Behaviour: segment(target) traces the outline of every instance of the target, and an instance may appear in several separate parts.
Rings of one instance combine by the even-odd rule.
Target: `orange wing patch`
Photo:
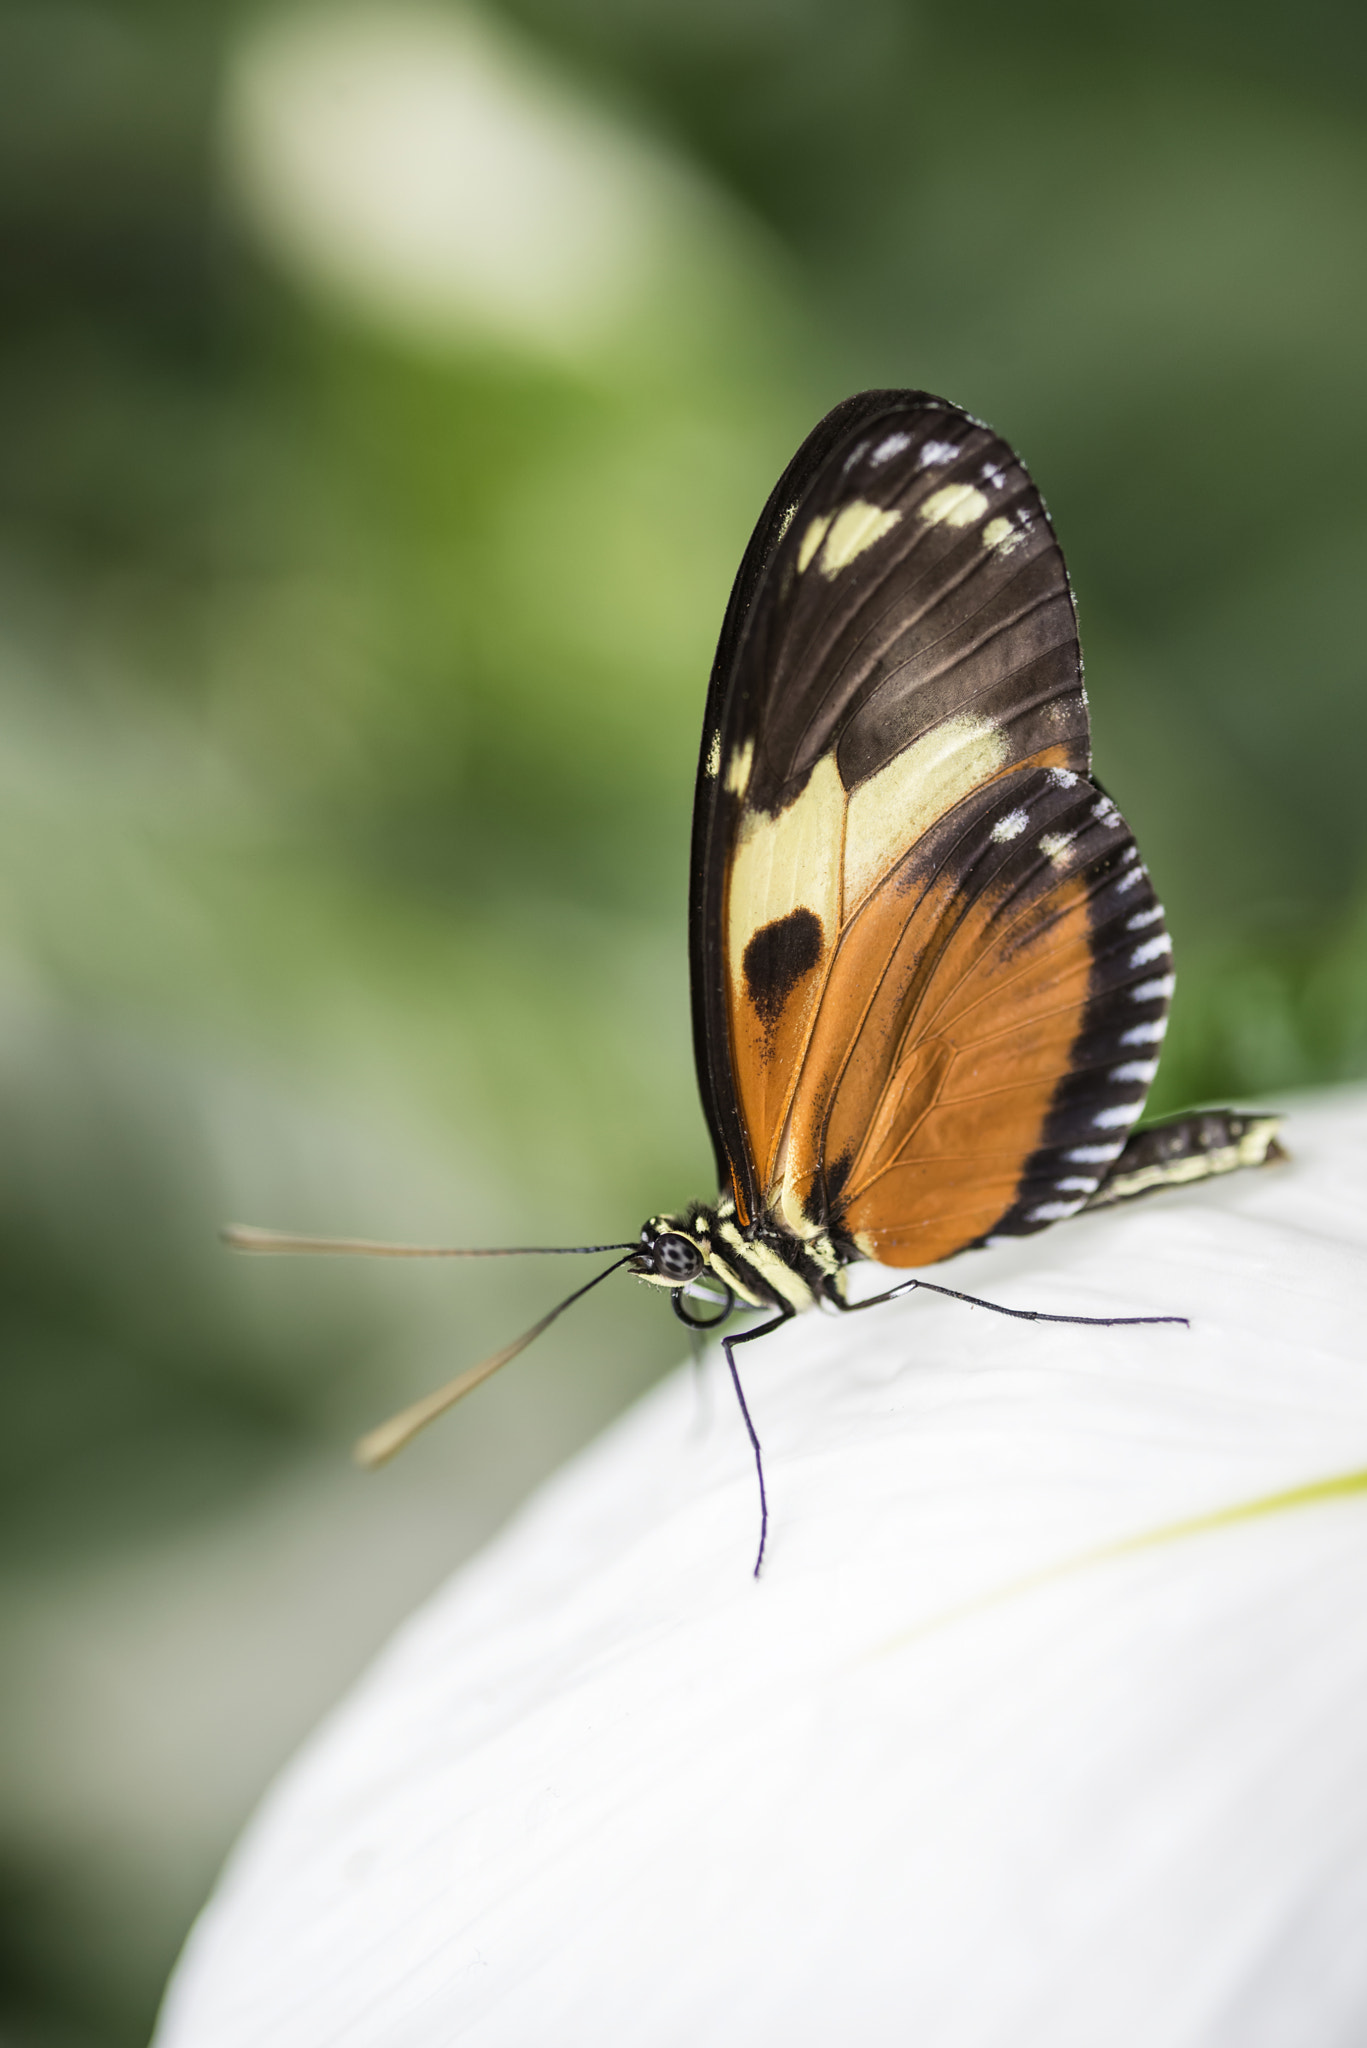
[[[1061,1083],[1075,1073],[1096,975],[1096,905],[1125,871],[1117,815],[1091,784],[1026,769],[1002,789],[977,792],[881,881],[844,934],[812,1024],[769,1201],[787,1227],[805,1234],[832,1227],[867,1256],[897,1266],[934,1263],[979,1240],[1013,1207],[1057,1113]],[[1078,1176],[1062,1208],[1079,1207],[1091,1183]]]
[[[980,1239],[1009,1208],[1030,1158],[1040,1149],[1060,1078],[1067,1073],[1087,1008],[1092,962],[1089,890],[1076,876],[1034,903],[1002,931],[1003,893],[973,902],[919,990],[906,972],[900,943],[867,1024],[849,1050],[822,1135],[822,1152],[850,1164],[841,1194],[842,1229],[867,1256],[895,1266],[931,1264]],[[832,1035],[840,1037],[839,990],[831,990]],[[883,1080],[880,1046],[894,1044],[892,1071]],[[815,1161],[810,1140],[805,1150],[809,1192]],[[866,1134],[860,1136],[871,1098],[875,1107]],[[884,930],[897,909],[882,903]],[[815,1138],[820,1105],[806,1126]]]

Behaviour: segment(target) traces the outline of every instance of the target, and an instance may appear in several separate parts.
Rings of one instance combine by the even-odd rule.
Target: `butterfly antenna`
[[[441,1388],[413,1404],[362,1437],[354,1447],[353,1456],[359,1465],[371,1470],[388,1461],[430,1423],[519,1354],[541,1335],[566,1309],[624,1265],[639,1248],[634,1245],[627,1248],[629,1256],[617,1260],[584,1285],[572,1292],[523,1334]]]
[[[221,1240],[231,1248],[243,1252],[273,1255],[311,1254],[403,1258],[463,1258],[505,1256],[586,1254],[639,1250],[639,1244],[602,1244],[573,1247],[456,1248],[384,1242],[358,1238],[306,1236],[232,1223],[220,1231]]]

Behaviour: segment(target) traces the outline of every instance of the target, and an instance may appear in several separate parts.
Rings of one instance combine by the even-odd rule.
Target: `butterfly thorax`
[[[739,1225],[730,1195],[722,1195],[715,1205],[695,1204],[682,1211],[650,1218],[641,1230],[641,1251],[630,1267],[642,1280],[677,1291],[711,1275],[739,1300],[757,1308],[773,1307],[800,1313],[823,1302],[844,1300],[844,1270],[852,1255],[824,1233],[801,1239],[774,1220],[762,1218],[747,1229]]]

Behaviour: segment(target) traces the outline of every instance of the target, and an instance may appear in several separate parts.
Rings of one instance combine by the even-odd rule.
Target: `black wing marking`
[[[1088,879],[1091,963],[1086,1006],[1036,1152],[1026,1163],[1013,1202],[989,1233],[990,1237],[1028,1235],[1089,1205],[1123,1153],[1157,1071],[1174,987],[1171,943],[1162,909],[1129,830],[1112,800],[1091,781],[1077,816],[1061,820],[1062,830],[1083,842],[1087,829],[1107,847],[1094,861]]]

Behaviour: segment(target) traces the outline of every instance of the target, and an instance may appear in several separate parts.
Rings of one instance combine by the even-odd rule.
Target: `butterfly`
[[[855,1313],[922,1288],[1030,1320],[1072,1323],[1183,1322],[1183,1317],[1085,1318],[1006,1308],[920,1278],[919,1271],[969,1250],[1027,1236],[1085,1210],[1279,1157],[1276,1117],[1207,1110],[1134,1130],[1156,1069],[1175,983],[1164,913],[1122,814],[1094,777],[1075,608],[1063,556],[1042,499],[1019,456],[992,429],[952,402],[920,391],[878,390],[848,398],[814,428],[774,488],[749,541],[727,606],[706,704],[693,819],[689,953],[696,1061],[720,1190],[716,1200],[650,1218],[630,1244],[534,1249],[624,1253],[511,1344],[360,1441],[361,1462],[379,1463],[543,1332],[572,1303],[621,1267],[669,1291],[676,1314],[694,1329],[715,1327],[741,1306],[767,1319],[720,1339],[754,1453],[760,1500],[759,1574],[769,1527],[762,1455],[734,1352],[812,1307]],[[239,1248],[472,1257],[488,1254],[285,1236],[238,1227],[227,1234]],[[870,1299],[850,1301],[847,1274],[862,1259],[919,1272]]]

